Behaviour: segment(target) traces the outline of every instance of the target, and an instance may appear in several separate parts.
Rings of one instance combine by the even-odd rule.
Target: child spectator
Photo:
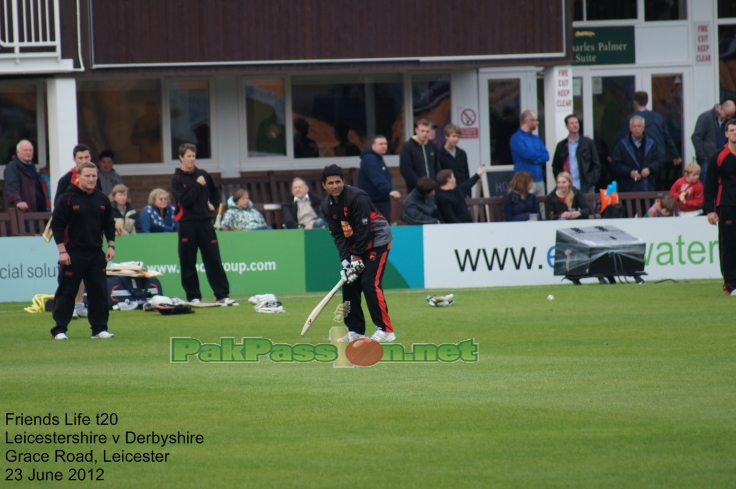
[[[174,218],[176,210],[174,206],[169,204],[169,193],[160,188],[156,188],[149,194],[148,205],[142,210],[141,217],[141,233],[169,232],[176,232],[178,229],[178,223]]]
[[[221,223],[222,227],[232,230],[259,230],[272,229],[268,225],[260,212],[253,208],[253,204],[249,199],[248,191],[244,189],[239,189],[227,200],[228,208],[223,217]]]
[[[701,168],[697,163],[692,162],[685,165],[683,172],[684,176],[677,180],[671,188],[670,195],[677,200],[677,204],[680,216],[693,216],[701,214],[704,201],[704,187],[700,180]]]
[[[140,230],[140,224],[138,220],[138,215],[136,210],[128,200],[128,188],[122,184],[118,184],[113,187],[109,197],[112,205],[113,218],[115,219],[116,227],[123,230],[122,234],[134,234]]]
[[[677,202],[672,196],[668,195],[661,199],[657,199],[653,206],[647,211],[645,217],[667,217],[676,216],[678,211]]]

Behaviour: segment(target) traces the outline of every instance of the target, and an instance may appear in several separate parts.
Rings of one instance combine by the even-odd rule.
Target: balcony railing
[[[2,0],[2,7],[0,25],[0,59],[15,59],[17,63],[26,58],[44,58],[55,57],[61,59],[61,39],[59,0]]]

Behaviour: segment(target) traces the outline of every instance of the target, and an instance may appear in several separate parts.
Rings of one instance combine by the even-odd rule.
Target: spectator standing
[[[532,132],[538,127],[539,123],[538,117],[536,112],[529,110],[524,110],[520,117],[520,127],[518,131],[512,135],[510,143],[514,164],[514,172],[527,171],[532,175],[534,186],[533,192],[537,195],[545,195],[544,172],[544,166],[549,159],[549,155],[543,141],[536,135]]]
[[[16,147],[16,155],[7,165],[4,171],[6,207],[14,207],[21,212],[47,212],[46,186],[33,161],[34,148],[31,142],[27,140],[21,140]]]
[[[611,155],[611,172],[618,185],[619,192],[633,192],[654,190],[655,175],[659,170],[663,157],[658,145],[645,134],[645,121],[643,117],[636,115],[629,121],[630,133],[627,137],[620,140],[614,148]]]
[[[114,169],[114,153],[109,150],[105,150],[100,153],[100,157],[98,165],[99,169],[99,173],[98,178],[100,182],[100,187],[103,194],[108,195],[112,192],[113,187],[119,184],[124,184],[123,179]]]
[[[601,174],[601,165],[598,153],[593,140],[580,134],[580,126],[579,119],[576,115],[572,114],[565,117],[565,123],[569,132],[568,137],[558,143],[554,154],[552,166],[553,172],[555,178],[563,171],[570,173],[572,177],[574,187],[579,189],[585,193],[595,193],[595,186]]]
[[[448,124],[444,129],[445,144],[440,148],[439,152],[440,168],[452,170],[457,182],[457,185],[461,185],[470,178],[467,154],[463,149],[458,147],[457,145],[462,133],[459,127],[455,124]],[[470,198],[470,192],[464,196]]]
[[[696,160],[701,168],[701,182],[705,182],[710,159],[722,149],[727,142],[725,123],[736,114],[736,104],[731,100],[725,100],[720,104],[709,110],[701,114],[696,121],[695,129],[691,137],[692,142],[696,152]]]
[[[169,194],[164,189],[156,188],[149,193],[148,204],[142,211],[140,228],[142,233],[176,232],[178,228],[178,224],[175,218],[176,208],[170,204]]]
[[[391,175],[386,166],[383,157],[387,151],[388,147],[387,139],[383,135],[378,135],[374,137],[370,148],[364,149],[361,154],[361,159],[358,183],[358,187],[367,193],[371,201],[379,212],[390,222],[391,218],[391,198],[396,199],[400,198],[400,193],[393,188]]]
[[[400,155],[400,171],[406,183],[407,193],[410,193],[415,187],[419,178],[424,177],[435,178],[440,169],[438,151],[436,146],[429,138],[432,123],[427,119],[419,119],[415,124],[415,135],[406,142],[403,146]]]
[[[452,170],[441,170],[437,176],[437,181],[439,188],[436,192],[437,207],[444,223],[468,223],[473,222],[469,209],[465,200],[465,196],[468,192],[478,181],[485,172],[484,167],[479,167],[474,175],[460,186],[457,185],[454,175]]]

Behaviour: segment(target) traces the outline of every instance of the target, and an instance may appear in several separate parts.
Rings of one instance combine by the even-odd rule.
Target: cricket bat
[[[50,242],[53,236],[53,233],[50,228],[52,220],[51,217],[47,222],[45,229],[42,234],[43,237],[46,242]]]
[[[316,306],[307,319],[301,332],[301,336],[304,336],[309,329],[325,307],[330,301],[340,288],[344,285],[346,281],[341,278],[334,288],[324,297],[320,303]]]
[[[216,230],[220,230],[221,228],[221,223],[222,215],[224,212],[225,208],[225,204],[220,203],[218,209],[218,213],[215,222],[214,226]]]

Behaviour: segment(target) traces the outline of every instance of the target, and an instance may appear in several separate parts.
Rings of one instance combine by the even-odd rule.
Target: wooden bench
[[[11,219],[10,212],[4,212],[0,214],[0,237],[5,237],[11,235]],[[13,212],[16,210],[12,208]]]
[[[47,223],[51,218],[52,212],[20,212],[14,208],[10,208],[9,210],[11,229],[11,235],[18,236],[38,236],[42,235]]]

